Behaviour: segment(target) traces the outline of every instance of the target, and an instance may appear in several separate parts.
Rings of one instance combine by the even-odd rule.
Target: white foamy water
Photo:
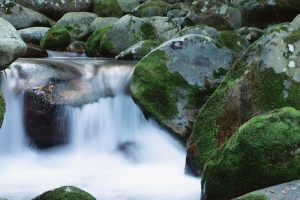
[[[116,67],[99,69],[97,80],[93,83],[95,88],[110,95],[105,98],[100,98],[98,102],[86,105],[81,108],[65,107],[62,112],[66,117],[66,123],[70,128],[72,136],[70,144],[45,151],[31,149],[26,144],[22,123],[22,92],[16,85],[21,82],[14,70],[7,70],[7,80],[3,81],[1,85],[7,101],[7,110],[4,122],[0,131],[0,196],[12,200],[31,199],[45,191],[66,185],[71,185],[81,188],[100,200],[192,200],[200,198],[200,179],[184,175],[185,155],[185,149],[173,138],[151,121],[146,120],[139,109],[125,91],[132,69]]]

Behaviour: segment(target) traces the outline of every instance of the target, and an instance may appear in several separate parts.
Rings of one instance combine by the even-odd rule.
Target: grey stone
[[[91,34],[98,30],[107,26],[113,26],[113,25],[118,19],[119,18],[111,17],[97,17],[97,19],[96,17],[90,26],[89,31],[90,35]]]
[[[32,28],[27,28],[19,30],[18,31],[18,32],[22,38],[25,43],[30,43],[34,44],[39,45],[41,40],[44,37],[45,33],[50,29],[46,27],[30,27]]]
[[[15,28],[8,22],[2,18],[0,18],[0,28],[1,26],[0,33],[0,70],[4,70],[5,69],[13,62],[20,57],[25,54],[27,48],[21,37],[17,32]]]

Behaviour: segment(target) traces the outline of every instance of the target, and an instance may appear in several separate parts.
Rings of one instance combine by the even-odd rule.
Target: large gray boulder
[[[71,12],[66,14],[54,25],[57,26],[63,26],[70,32],[73,41],[80,40],[86,40],[88,36],[90,26],[94,20],[95,19],[98,17],[96,14],[87,12]]]
[[[82,12],[87,11],[85,12],[91,11],[92,7],[92,0],[53,0],[49,1],[41,0],[15,0],[15,2],[23,6],[44,14],[52,19],[56,20],[60,19],[63,15],[69,12]]]
[[[142,107],[145,112],[146,116],[152,116],[167,127],[174,132],[176,136],[186,141],[193,128],[193,124],[200,108],[221,81],[226,72],[230,67],[233,61],[232,53],[226,48],[216,43],[216,41],[208,37],[192,34],[170,40],[162,44],[147,55],[138,63],[134,71],[131,83],[132,98]]]
[[[0,70],[4,70],[13,62],[20,57],[25,54],[27,48],[21,37],[17,32],[15,28],[8,22],[2,18],[0,18],[0,28],[1,26],[0,33]]]
[[[8,3],[3,2],[5,3],[0,2],[0,17],[1,17],[9,22],[17,29],[21,29],[30,27],[37,26],[51,27],[53,24],[53,20],[49,18],[44,15],[37,12],[33,10],[26,8],[11,1],[6,2]]]
[[[38,45],[40,44],[40,42],[44,36],[45,34],[50,28],[44,27],[30,27],[32,28],[27,28],[19,30],[18,31],[18,32],[22,38],[25,43],[30,43]]]
[[[141,41],[146,40],[153,40],[161,42],[164,42],[172,38],[177,32],[177,28],[176,24],[169,20],[168,18],[164,17],[140,18],[129,15],[126,15],[120,19],[113,25],[112,29],[107,32],[104,36],[101,42],[102,51],[101,55],[113,57],[117,55],[131,46]]]
[[[237,60],[226,75],[222,83],[207,102],[200,112],[194,125],[193,132],[188,143],[186,163],[194,174],[200,175],[206,161],[214,151],[223,145],[233,136],[240,126],[253,117],[266,112],[286,106],[291,106],[298,110],[300,109],[298,98],[300,94],[300,66],[299,53],[300,45],[299,16],[289,25],[284,25],[273,28],[269,30],[258,40],[251,45],[240,59]]]

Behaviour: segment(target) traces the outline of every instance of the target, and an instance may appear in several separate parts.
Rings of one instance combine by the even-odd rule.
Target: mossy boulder
[[[115,17],[119,18],[122,17],[123,13],[121,8],[119,5],[117,0],[93,0],[93,13],[97,14],[100,17]]]
[[[244,18],[246,24],[245,25],[264,29],[273,24],[292,21],[300,12],[300,1],[296,0],[254,0],[248,1],[250,0],[233,0],[232,3],[237,6],[242,10]]]
[[[107,27],[102,28],[92,34],[88,39],[85,46],[85,51],[87,56],[90,57],[97,57],[101,56],[101,50],[102,50],[100,45],[101,43],[101,41],[105,33],[111,29],[111,26],[107,26]]]
[[[177,31],[176,24],[169,20],[165,17],[141,18],[135,17],[130,15],[126,15],[121,18],[113,25],[111,30],[106,33],[101,41],[101,46],[102,50],[101,54],[108,57],[112,57],[116,56],[131,46],[141,41],[146,40],[154,40],[162,43],[170,39]]]
[[[45,49],[52,50],[59,50],[64,51],[69,44],[71,43],[72,39],[72,37],[69,31],[63,26],[57,26],[50,28],[46,33],[40,42],[40,46]]]
[[[37,26],[51,27],[53,23],[53,20],[49,18],[42,14],[30,9],[24,7],[18,4],[14,3],[14,1],[1,1],[0,4],[0,17],[1,17],[11,23],[16,29],[20,29]]]
[[[211,154],[205,165],[202,177],[202,195],[206,197],[201,199],[219,199],[217,198],[227,199],[234,198],[252,191],[274,185],[300,179],[300,134],[299,129],[300,115],[300,111],[290,107],[285,107],[255,117],[250,120],[241,126],[235,134],[221,147]]]
[[[300,95],[300,62],[298,56],[300,52],[300,33],[296,27],[292,24],[288,26],[282,26],[271,29],[258,40],[250,46],[241,58],[237,60],[228,72],[220,85],[201,110],[194,125],[193,132],[188,143],[186,164],[194,175],[201,175],[204,165],[210,154],[225,143],[238,129],[241,125],[256,115],[286,106],[291,106],[296,109],[300,109],[300,105],[297,97]]]
[[[58,20],[55,26],[64,26],[70,33],[72,37],[72,41],[80,40],[84,41],[88,38],[89,34],[88,36],[90,26],[94,20],[95,19],[97,18],[97,15],[93,13],[85,12],[71,12],[66,14],[62,17],[62,18]]]
[[[88,193],[76,187],[72,186],[65,186],[51,190],[48,191],[32,199],[35,200],[52,200],[56,199],[65,200],[95,200],[97,199]]]
[[[0,70],[4,70],[13,62],[20,57],[25,54],[27,48],[26,45],[14,27],[7,21],[0,17],[0,25],[1,29],[0,34],[0,57],[1,55],[0,64]]]
[[[204,24],[215,28],[218,30],[237,29],[241,27],[243,21],[243,17],[242,13],[238,7],[228,1],[210,0],[205,1],[203,0],[198,0],[193,2],[191,6],[190,10],[186,17],[186,23],[190,25],[195,24]]]
[[[138,42],[138,43],[130,47],[115,57],[116,59],[121,60],[139,60],[162,43],[159,43],[161,42],[149,40],[145,40],[145,41]]]
[[[143,109],[146,116],[152,116],[171,130],[180,138],[186,141],[192,129],[192,126],[200,108],[220,82],[224,75],[231,65],[233,61],[233,57],[230,51],[224,47],[220,46],[212,39],[204,36],[190,34],[179,38],[172,39],[162,44],[151,52],[138,62],[133,74],[131,84],[132,97]]]
[[[145,17],[162,16],[166,16],[168,11],[172,9],[172,4],[166,2],[161,0],[148,0],[133,10],[133,15],[137,17]]]

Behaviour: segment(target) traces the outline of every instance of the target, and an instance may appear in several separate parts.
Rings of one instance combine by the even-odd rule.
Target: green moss
[[[71,43],[71,36],[68,30],[63,26],[54,26],[48,30],[42,39],[40,43],[40,46],[45,49],[54,50],[65,50],[67,46]]]
[[[147,40],[157,40],[157,37],[156,32],[154,27],[151,23],[147,21],[148,22],[143,22],[140,27],[140,29],[144,39]]]
[[[172,4],[170,4],[166,2],[159,0],[153,0],[151,1],[147,1],[142,4],[135,10],[134,10],[133,14],[138,17],[149,17],[148,7],[149,8],[157,7],[162,9],[160,10],[164,12],[160,14],[163,16],[166,16],[168,11],[172,9]],[[156,15],[159,13],[155,13]]]
[[[216,122],[216,118],[222,114],[224,110],[226,93],[227,89],[243,74],[246,69],[246,65],[243,61],[239,59],[235,63],[229,70],[217,89],[214,92],[206,103],[197,117],[196,122],[194,123],[192,135],[191,146],[193,150],[192,153],[188,146],[188,151],[187,164],[194,173],[195,174],[201,174],[197,171],[202,171],[205,163],[207,159],[210,155],[217,147],[217,143],[215,138],[215,134],[217,134],[219,127]],[[196,148],[194,151],[194,147]],[[201,148],[201,154],[200,150]]]
[[[244,196],[244,197],[236,199],[235,197],[233,200],[268,200],[268,197],[266,195],[260,194],[248,194]]]
[[[4,119],[4,115],[6,110],[6,103],[2,92],[0,92],[0,128],[2,124]]]
[[[141,60],[136,67],[132,78],[131,85],[136,88],[133,93],[133,97],[145,110],[146,114],[150,114],[156,118],[161,121],[174,118],[178,114],[177,106],[174,104],[177,100],[177,90],[188,88],[188,84],[178,72],[170,73],[165,63],[169,60],[163,50],[156,50]]]
[[[86,51],[86,55],[90,57],[93,57],[100,56],[101,46],[100,48],[101,41],[106,32],[110,30],[111,28],[111,26],[107,26],[107,27],[102,28],[92,34],[88,39],[85,47]]]
[[[284,38],[284,42],[288,44],[290,44],[298,42],[300,39],[300,30],[293,30],[292,33],[291,33],[286,37]]]
[[[273,68],[267,68],[262,71],[258,72],[256,83],[256,94],[254,100],[254,104],[260,107],[263,111],[268,111],[282,107],[287,106],[291,106],[296,109],[300,109],[299,97],[300,93],[300,83],[293,81],[292,77],[289,77],[284,73],[277,74]],[[292,83],[290,88],[286,89],[283,83],[286,80]],[[283,91],[285,90],[288,92],[288,96],[284,97]]]
[[[260,189],[286,182],[299,179],[300,177],[299,171],[300,165],[300,161],[298,153],[300,146],[300,136],[299,132],[300,112],[290,107],[286,107],[253,118],[239,128],[238,132],[229,139],[228,142],[211,154],[205,165],[202,180],[202,185],[205,185],[205,194],[213,199],[219,197],[226,198],[233,198]]]
[[[218,41],[218,42],[232,51],[236,52],[241,51],[245,51],[247,47],[248,49],[249,44],[247,40],[241,35],[232,31],[221,31],[220,38]]]
[[[33,200],[74,200],[97,200],[93,196],[86,192],[80,189],[73,186],[62,186],[64,187],[57,188],[53,190],[48,191],[34,198]]]
[[[100,48],[100,54],[106,57],[113,57],[117,55],[119,53],[115,51],[114,47],[114,43],[110,41],[110,40],[105,37],[101,39]]]
[[[123,14],[121,7],[119,5],[117,0],[94,0],[93,3],[93,13],[97,14],[100,17],[116,17],[118,18],[122,16]]]

